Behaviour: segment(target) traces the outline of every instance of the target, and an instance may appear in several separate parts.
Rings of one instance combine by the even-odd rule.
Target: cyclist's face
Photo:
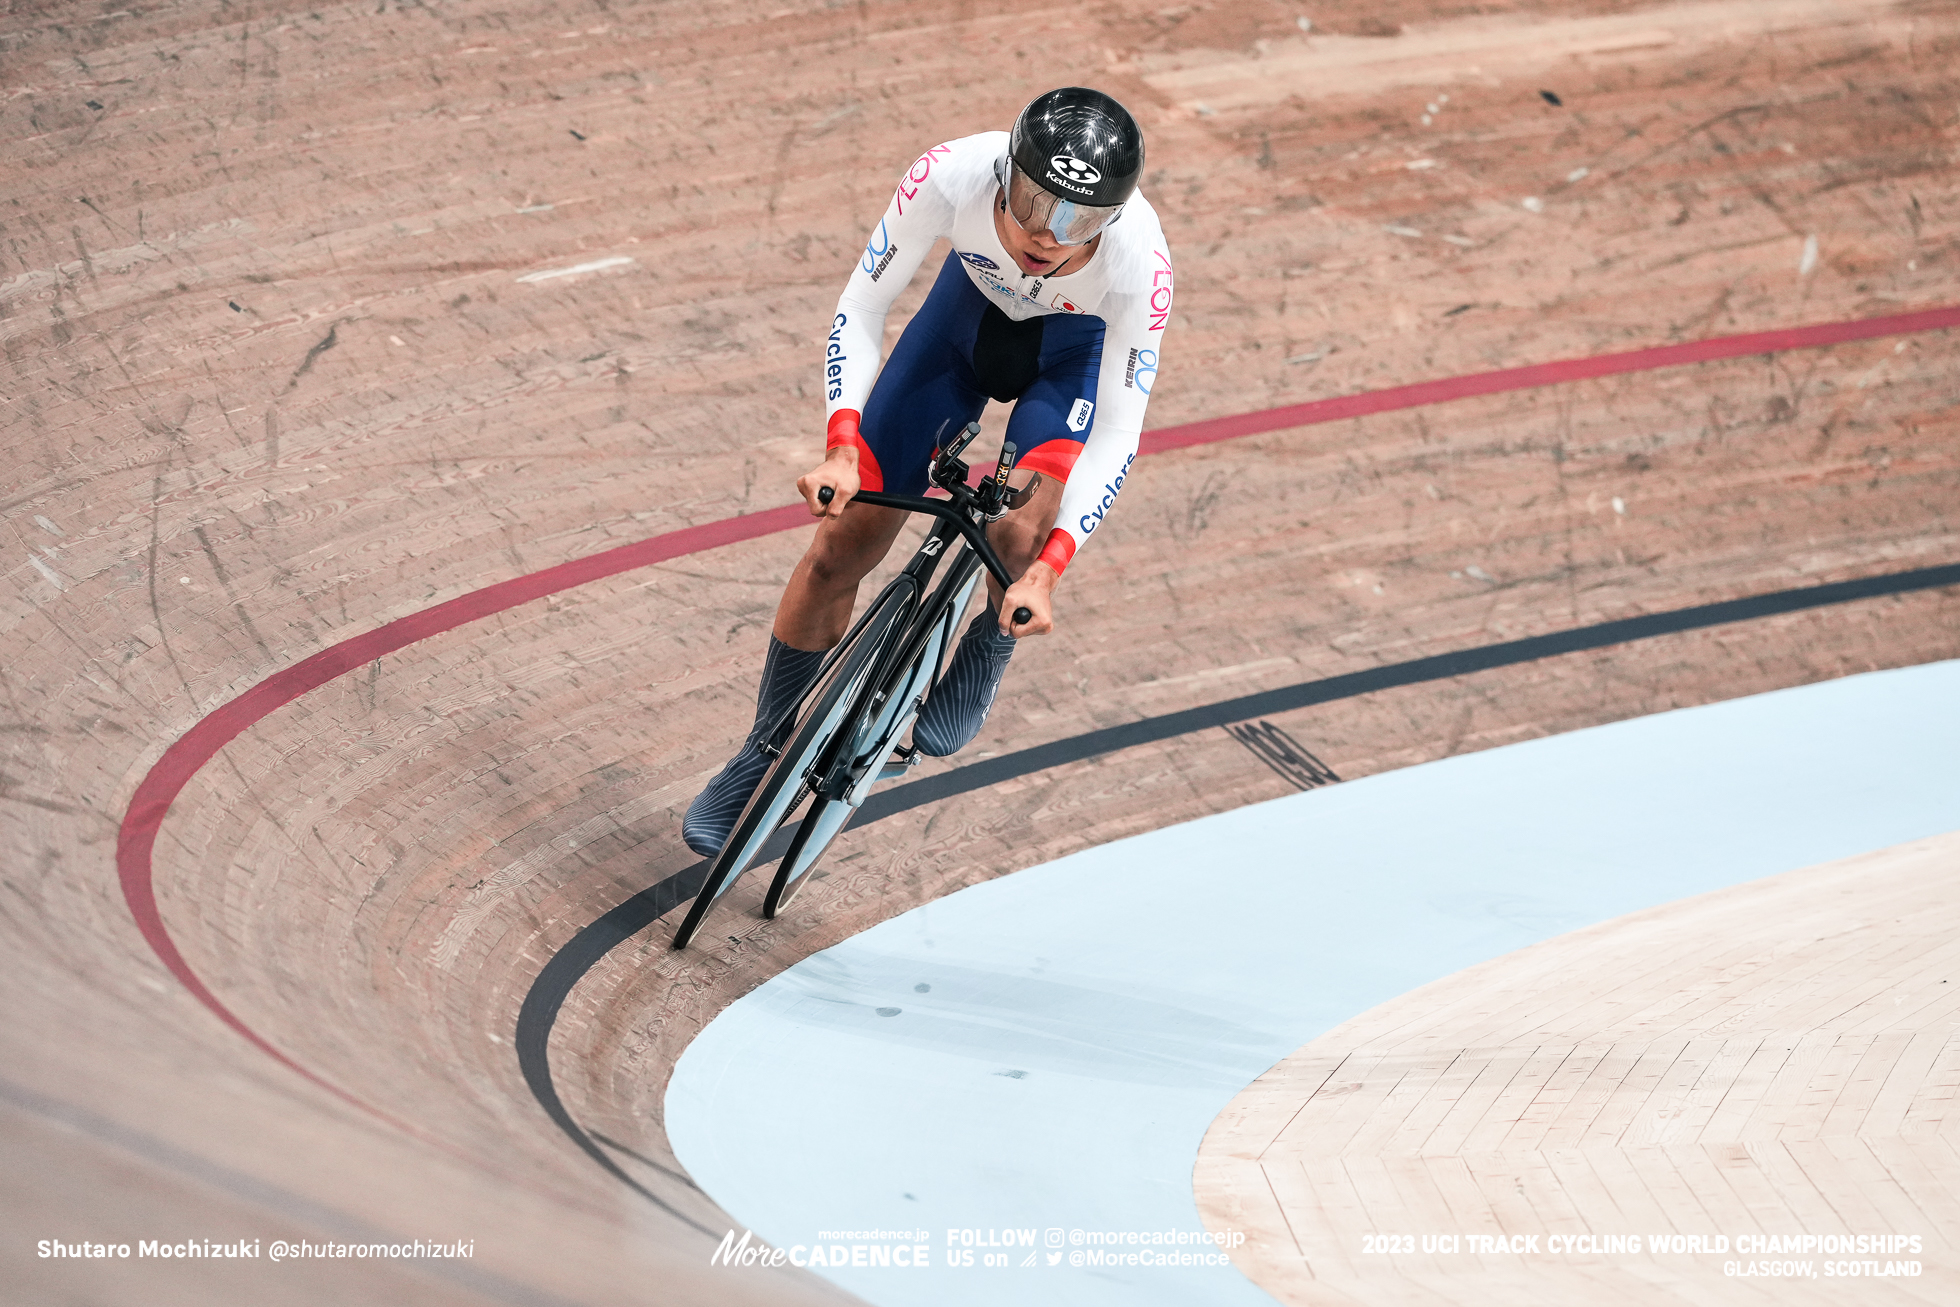
[[[1050,231],[1045,228],[1032,232],[1025,231],[1007,211],[1004,194],[997,193],[994,216],[996,231],[1005,249],[1016,261],[1021,271],[1032,274],[1052,274],[1075,255],[1085,255],[1094,248],[1094,241],[1085,246],[1067,246],[1056,241]],[[1077,266],[1084,260],[1075,259]]]

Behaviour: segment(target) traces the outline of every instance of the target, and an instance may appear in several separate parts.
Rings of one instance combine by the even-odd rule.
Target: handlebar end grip
[[[1014,625],[1024,625],[1031,621],[1033,615],[1031,610],[1025,607],[1018,607],[1012,615]]]
[[[833,487],[829,486],[824,486],[819,489],[817,497],[820,504],[827,505],[833,501],[835,493]]]

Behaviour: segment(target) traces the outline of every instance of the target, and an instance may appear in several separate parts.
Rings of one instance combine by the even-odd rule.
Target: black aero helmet
[[[1082,87],[1063,87],[1043,94],[1024,107],[1010,134],[1009,157],[1022,185],[1012,187],[1016,219],[1026,228],[1031,220],[1054,216],[1053,235],[1064,244],[1083,243],[1110,220],[1134,191],[1144,166],[1144,144],[1140,129],[1123,105],[1102,92]],[[1028,183],[1064,205],[1058,214],[1053,203],[1037,203],[1040,212],[1022,212],[1044,197],[1029,196]]]

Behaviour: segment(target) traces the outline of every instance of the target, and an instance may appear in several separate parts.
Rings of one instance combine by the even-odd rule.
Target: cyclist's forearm
[[[1068,475],[1054,527],[1039,557],[1059,574],[1110,512],[1125,481],[1138,448],[1140,431],[1104,428],[1099,423]]]
[[[1107,325],[1099,373],[1093,424],[1080,456],[1067,473],[1067,485],[1055,525],[1040,556],[1059,574],[1111,510],[1138,449],[1145,411],[1158,374],[1162,338],[1169,319],[1171,270],[1167,254],[1160,249],[1153,252],[1152,281],[1149,293],[1110,297],[1103,311]]]
[[[823,375],[827,422],[841,412],[861,413],[879,370],[887,304],[864,304],[854,299],[847,288],[833,316],[825,347]]]
[[[1044,594],[1052,594],[1060,580],[1060,573],[1043,560],[1038,558],[1024,571],[1019,583],[1037,588]]]

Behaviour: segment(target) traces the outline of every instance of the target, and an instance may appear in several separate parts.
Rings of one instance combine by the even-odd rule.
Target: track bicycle
[[[762,903],[764,916],[774,919],[791,902],[815,865],[877,783],[902,776],[922,760],[916,749],[899,744],[930,692],[983,568],[1006,590],[1014,583],[987,540],[984,527],[1029,500],[1042,479],[1038,472],[1018,490],[1007,485],[1018,451],[1005,443],[993,474],[969,486],[969,466],[958,457],[980,431],[972,421],[933,458],[928,480],[946,494],[945,500],[861,490],[853,501],[931,515],[936,523],[902,573],[889,583],[826,658],[810,687],[765,734],[765,751],[774,757],[709,870],[674,939],[675,950],[689,945],[715,902],[762,855],[774,832],[810,799]],[[936,587],[932,578],[954,543],[963,541]],[[1031,619],[1023,607],[1013,614],[1016,625]],[[831,503],[832,489],[820,490],[819,502]]]

